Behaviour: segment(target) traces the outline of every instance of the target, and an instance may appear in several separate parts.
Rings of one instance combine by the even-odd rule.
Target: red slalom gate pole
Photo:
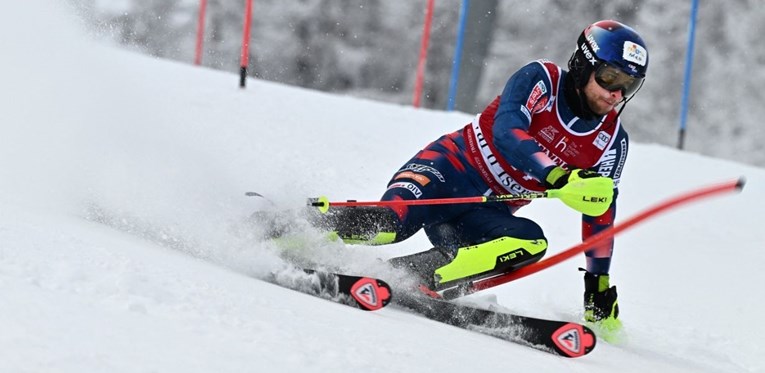
[[[245,89],[246,83],[247,72],[249,61],[249,47],[251,23],[252,6],[253,0],[246,0],[245,14],[243,32],[243,38],[240,59],[240,87]]]
[[[200,5],[199,9],[198,22],[196,43],[194,65],[201,65],[201,62],[203,47],[204,34],[207,0],[200,0]]]
[[[429,44],[430,32],[432,20],[434,4],[435,0],[428,0],[427,3],[424,27],[416,73],[416,78],[414,92],[413,106],[418,108],[420,105],[423,85],[424,75],[426,64],[428,44]]]
[[[527,276],[548,268],[586,251],[588,247],[593,247],[641,222],[667,210],[671,209],[685,203],[725,192],[741,191],[745,183],[744,178],[735,180],[694,190],[660,203],[606,230],[602,231],[579,244],[539,262],[534,263],[503,275],[476,281],[466,287],[460,287],[445,290],[442,296],[446,299],[453,299],[482,290],[504,284]]]

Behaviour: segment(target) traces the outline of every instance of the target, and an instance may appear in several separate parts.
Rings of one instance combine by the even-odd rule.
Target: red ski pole
[[[635,225],[660,213],[689,202],[725,192],[740,191],[746,182],[742,177],[738,179],[690,191],[660,203],[629,218],[621,223],[592,236],[581,243],[548,258],[502,275],[480,280],[455,288],[445,290],[442,295],[446,299],[453,299],[482,290],[504,284],[530,275],[560,263],[595,246]]]
[[[322,212],[327,212],[330,206],[358,207],[359,206],[387,206],[389,207],[407,205],[432,205],[449,204],[472,203],[481,203],[500,202],[516,200],[525,200],[541,198],[554,197],[546,192],[527,192],[529,193],[484,196],[444,198],[434,199],[406,200],[376,201],[357,201],[351,200],[343,202],[331,202],[325,197],[311,198],[307,201],[309,206],[316,207]]]

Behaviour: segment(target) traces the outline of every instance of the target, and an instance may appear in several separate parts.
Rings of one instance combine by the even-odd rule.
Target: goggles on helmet
[[[629,96],[636,92],[638,88],[642,85],[643,78],[631,76],[620,69],[606,63],[601,63],[594,72],[595,76],[595,81],[603,88],[611,92],[619,90],[622,91],[622,96]]]

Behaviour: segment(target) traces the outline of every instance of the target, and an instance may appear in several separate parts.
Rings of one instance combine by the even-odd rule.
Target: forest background
[[[324,91],[411,106],[427,1],[341,0],[254,0],[250,48],[250,74],[256,78]],[[488,32],[465,40],[465,51],[482,51],[465,56],[478,69],[472,103],[458,105],[459,112],[476,113],[498,95],[511,74],[526,63],[543,57],[565,67],[583,27],[600,19],[615,19],[630,25],[642,35],[648,46],[650,61],[646,83],[621,117],[634,141],[678,146],[682,91],[692,1],[632,0],[610,0],[580,1],[542,0],[534,2],[483,0],[496,10],[478,17],[489,23]],[[735,0],[727,1],[699,1],[685,147],[688,151],[765,167],[765,130],[760,119],[764,117],[765,49],[761,36],[765,30],[765,11],[760,0]],[[160,57],[192,63],[194,56],[199,0],[71,0],[97,35],[129,48]],[[436,0],[421,106],[437,110],[446,110],[461,4],[460,0]],[[208,0],[202,64],[211,68],[239,72],[245,1]],[[364,118],[339,118],[364,125]]]

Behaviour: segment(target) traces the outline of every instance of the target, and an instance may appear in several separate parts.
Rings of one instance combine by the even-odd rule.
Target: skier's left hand
[[[588,216],[599,216],[605,213],[608,209],[613,201],[614,187],[613,180],[602,176],[596,172],[590,170],[576,169],[568,172],[558,166],[549,173],[546,181],[549,186],[554,188],[547,191],[549,197],[558,198],[568,206]]]

